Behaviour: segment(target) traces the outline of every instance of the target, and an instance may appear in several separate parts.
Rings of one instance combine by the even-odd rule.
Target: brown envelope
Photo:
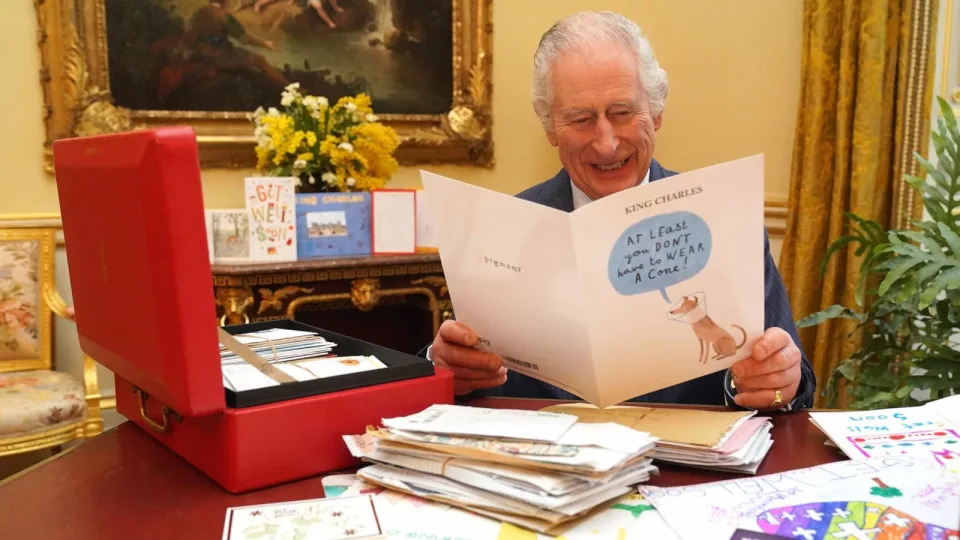
[[[756,414],[751,411],[707,411],[691,409],[637,407],[632,406],[614,407],[599,409],[589,404],[568,404],[546,407],[544,411],[575,415],[584,423],[614,422],[639,431],[647,432],[667,443],[675,443],[693,445],[711,448],[719,443],[723,437],[739,419]]]

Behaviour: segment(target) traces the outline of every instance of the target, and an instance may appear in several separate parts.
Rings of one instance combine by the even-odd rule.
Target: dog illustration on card
[[[701,291],[693,294],[683,296],[681,300],[673,305],[666,315],[669,319],[689,324],[699,341],[700,347],[699,361],[704,365],[707,361],[712,347],[716,354],[711,359],[720,360],[734,355],[747,342],[747,334],[744,328],[735,324],[730,325],[741,333],[741,339],[738,344],[733,335],[715,322],[707,315],[705,296]]]

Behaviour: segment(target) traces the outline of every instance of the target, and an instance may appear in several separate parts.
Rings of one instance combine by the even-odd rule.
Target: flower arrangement
[[[272,107],[265,111],[262,107],[254,111],[253,118],[258,172],[272,176],[292,176],[299,179],[299,190],[305,192],[367,191],[383,187],[399,165],[393,155],[399,144],[398,136],[393,129],[380,123],[372,110],[370,97],[362,93],[354,97],[343,97],[331,106],[326,98],[300,94],[299,83],[292,83],[283,91],[281,100],[282,112]]]

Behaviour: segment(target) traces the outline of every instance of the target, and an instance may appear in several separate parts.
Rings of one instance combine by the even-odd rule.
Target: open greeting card
[[[478,331],[481,347],[501,354],[510,369],[553,384],[602,407],[718,371],[749,355],[750,345],[763,331],[764,318],[763,157],[755,156],[685,173],[613,194],[568,212],[421,171],[428,208],[457,319]]]

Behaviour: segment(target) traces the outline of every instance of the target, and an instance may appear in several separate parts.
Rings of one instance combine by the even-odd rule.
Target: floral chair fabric
[[[95,362],[84,355],[82,380],[67,373],[52,371],[53,314],[72,320],[72,312],[57,292],[54,282],[54,270],[57,228],[47,226],[9,225],[0,218],[0,457],[59,445],[74,439],[94,436],[103,430]]]
[[[62,372],[38,370],[0,374],[0,438],[7,436],[20,436],[61,425],[82,420],[86,414],[86,404],[83,384],[70,375]]]
[[[37,273],[39,241],[7,241],[0,243],[0,361],[39,355],[40,344],[37,320],[39,308],[42,301]]]

